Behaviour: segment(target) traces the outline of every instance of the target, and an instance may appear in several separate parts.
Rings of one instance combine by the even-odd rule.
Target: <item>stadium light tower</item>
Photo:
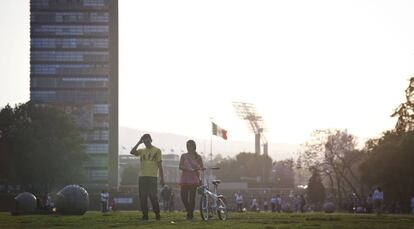
[[[264,154],[268,155],[268,143],[263,133],[265,130],[263,118],[259,115],[258,114],[254,105],[254,104],[250,103],[240,102],[233,102],[233,105],[235,109],[238,116],[242,119],[247,121],[250,129],[255,135],[255,152],[256,154],[260,154],[261,148],[261,143],[263,143],[263,150]]]

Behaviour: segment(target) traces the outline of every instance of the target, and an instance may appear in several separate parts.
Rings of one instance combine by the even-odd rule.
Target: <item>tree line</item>
[[[23,190],[38,192],[44,192],[48,191],[56,185],[60,185],[74,183],[78,183],[84,181],[85,176],[82,164],[87,158],[77,126],[64,111],[54,107],[37,105],[30,102],[23,104],[17,105],[13,108],[8,105],[1,109],[0,114],[0,183],[6,186],[11,185],[20,185]]]
[[[358,200],[362,204],[375,187],[381,187],[384,192],[384,200],[387,205],[392,206],[400,206],[406,213],[409,209],[410,200],[414,195],[414,177],[411,175],[414,171],[412,164],[414,160],[414,79],[412,76],[408,87],[405,91],[406,95],[406,101],[401,104],[394,112],[391,116],[398,118],[395,128],[384,132],[379,138],[375,138],[367,140],[361,150],[357,148],[357,138],[345,130],[317,130],[313,132],[309,141],[304,144],[304,149],[300,155],[300,161],[306,169],[310,170],[314,174],[321,177],[321,181],[325,187],[330,198],[340,206],[344,206],[354,195]]]

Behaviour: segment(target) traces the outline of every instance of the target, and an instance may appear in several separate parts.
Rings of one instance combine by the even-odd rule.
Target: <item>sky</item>
[[[238,101],[253,103],[264,120],[267,128],[265,135],[270,142],[300,144],[306,141],[313,130],[327,128],[343,128],[363,140],[379,136],[383,131],[393,128],[396,120],[389,116],[397,106],[405,100],[404,91],[408,85],[408,80],[414,71],[414,1],[346,0],[342,1],[300,0],[272,1],[243,0],[193,1],[147,1],[119,0],[119,119],[120,125],[143,130],[174,133],[197,138],[209,139],[211,131],[210,119],[228,131],[229,141],[255,141],[246,123],[237,117],[231,102]],[[1,0],[0,8],[0,105],[20,103],[29,100],[29,0]]]

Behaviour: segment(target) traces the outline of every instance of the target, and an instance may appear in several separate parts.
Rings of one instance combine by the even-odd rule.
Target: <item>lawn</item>
[[[256,228],[267,229],[287,229],[300,228],[311,229],[315,228],[336,229],[372,229],[377,228],[386,229],[414,229],[414,216],[410,215],[383,215],[381,216],[369,215],[344,214],[340,213],[331,214],[317,213],[295,214],[251,213],[231,213],[229,221],[220,221],[215,218],[206,222],[201,221],[199,214],[195,214],[195,219],[191,222],[185,221],[185,213],[163,213],[161,221],[156,221],[151,218],[155,215],[150,215],[150,220],[145,222],[141,221],[139,212],[125,211],[102,215],[100,212],[88,212],[82,216],[39,215],[35,216],[12,216],[8,213],[4,212],[0,213],[0,228],[74,228],[78,229],[85,228],[158,228],[215,228],[228,229],[232,228],[241,229],[252,229]]]

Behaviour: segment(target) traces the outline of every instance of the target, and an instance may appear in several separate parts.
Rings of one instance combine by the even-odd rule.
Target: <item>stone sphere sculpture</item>
[[[87,210],[89,206],[89,195],[87,191],[82,187],[78,185],[68,185],[59,191],[56,196],[55,206],[58,213],[68,215],[84,215]]]
[[[19,212],[26,212],[33,211],[36,209],[37,205],[37,199],[34,194],[28,192],[24,192],[19,194],[15,197],[16,208],[15,210]]]
[[[333,213],[335,210],[335,206],[332,202],[328,202],[323,205],[323,209],[325,213]]]

